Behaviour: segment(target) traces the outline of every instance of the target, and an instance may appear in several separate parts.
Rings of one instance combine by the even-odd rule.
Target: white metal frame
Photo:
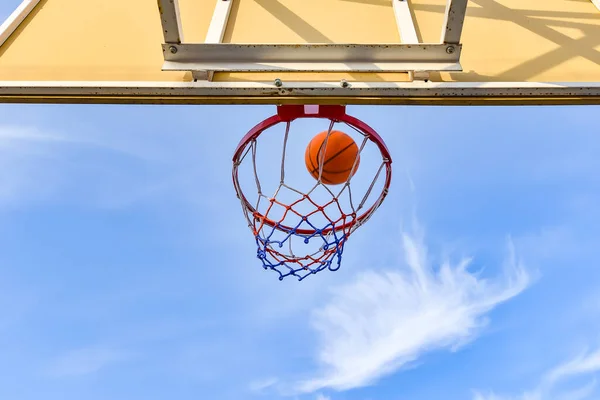
[[[592,2],[596,7],[600,12],[600,0],[591,0]]]
[[[393,7],[399,32],[400,36],[401,42],[407,44],[418,44],[419,40],[415,28],[408,0],[392,0]]]
[[[215,44],[203,43],[199,44],[163,45],[163,50],[166,60],[163,70],[198,71],[206,70],[235,72],[248,71],[260,72],[283,71],[313,72],[317,71],[350,72],[401,72],[414,70],[461,71],[459,59],[461,45],[454,46],[455,51],[448,53],[446,45],[419,44],[415,45],[390,44],[380,45],[340,44],[264,44],[258,45],[236,44]],[[177,52],[172,51],[175,46]]]
[[[233,0],[217,0],[217,2],[206,37],[205,43],[210,44],[217,44],[222,42],[225,34],[233,2]],[[214,70],[206,69],[207,70],[192,71],[193,78],[196,80],[204,80],[213,81]]]
[[[351,86],[343,87],[337,82],[289,82],[282,88],[270,83],[248,82],[144,82],[24,82],[0,81],[0,102],[124,104],[384,104],[407,105],[545,105],[558,104],[565,105],[600,104],[600,82],[564,83],[533,83],[516,82],[496,83],[378,82],[353,82]]]
[[[234,0],[217,0],[217,4],[216,4],[212,19],[206,36],[205,43],[221,43],[224,37],[232,6]]]
[[[299,45],[271,44],[239,44],[221,43],[223,38],[233,0],[217,0],[208,34],[204,43],[185,43],[182,37],[178,9],[178,0],[159,0],[159,6],[165,39],[163,46],[164,64],[162,70],[167,71],[190,71],[196,80],[211,80],[214,71],[233,72],[272,72],[281,71],[304,72],[408,72],[412,78],[415,72],[444,71],[461,71],[460,60],[461,46],[459,41],[467,0],[448,0],[447,16],[444,30],[453,34],[444,36],[453,40],[432,44],[419,44],[407,0],[391,0],[398,25],[402,43],[384,44],[303,44]]]
[[[459,44],[461,36],[467,8],[468,0],[447,0],[447,4],[443,26],[444,26],[441,37],[441,42],[448,44]]]
[[[38,4],[42,0],[24,0],[15,10],[8,18],[5,22],[0,25],[0,48],[14,32],[33,10]]]
[[[158,5],[161,18],[161,23],[163,30],[164,41],[168,44],[180,44],[183,39],[183,34],[178,0],[158,0]]]

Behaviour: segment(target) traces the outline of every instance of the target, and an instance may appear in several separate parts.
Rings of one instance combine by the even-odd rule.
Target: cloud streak
[[[21,205],[30,201],[45,201],[62,198],[108,207],[119,207],[126,206],[138,200],[167,192],[174,186],[183,184],[186,180],[171,172],[182,170],[177,157],[171,157],[169,153],[163,154],[158,151],[155,144],[146,142],[138,135],[128,142],[111,135],[57,133],[28,126],[0,125],[0,205]],[[74,187],[84,190],[70,190]],[[100,161],[108,158],[110,162]]]
[[[446,261],[436,271],[428,261],[427,250],[421,239],[405,233],[402,237],[405,264],[401,268],[380,272],[369,271],[361,274],[353,281],[334,290],[332,299],[313,315],[313,326],[320,338],[318,357],[321,370],[317,376],[299,383],[297,387],[299,392],[314,392],[324,388],[344,390],[370,385],[378,379],[408,365],[427,352],[444,348],[454,350],[475,338],[486,323],[486,315],[491,309],[521,293],[530,284],[530,277],[521,263],[517,260],[512,242],[509,241],[503,276],[493,280],[484,279],[468,270],[472,260],[466,257],[455,266]]]
[[[59,357],[51,363],[48,369],[48,374],[55,378],[63,378],[83,376],[96,373],[105,368],[118,362],[124,361],[127,357],[124,353],[111,348],[101,347],[88,347],[71,351]]]
[[[475,390],[473,400],[543,400],[582,400],[587,399],[596,392],[597,382],[596,375],[600,369],[600,347],[595,350],[583,353],[573,359],[554,368],[545,374],[536,388],[532,390],[524,392],[518,395],[509,396],[499,395],[492,392],[485,393]],[[588,382],[573,389],[560,390],[560,385],[569,383],[569,380],[588,377]]]
[[[250,385],[249,389],[253,392],[261,392],[277,384],[278,380],[277,378],[272,377],[261,380],[252,382]]]

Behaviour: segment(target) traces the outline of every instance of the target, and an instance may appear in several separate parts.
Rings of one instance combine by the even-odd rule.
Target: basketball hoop
[[[261,260],[263,268],[278,271],[280,281],[289,276],[294,276],[301,280],[326,268],[333,271],[339,269],[345,244],[352,233],[370,218],[386,197],[391,181],[391,158],[388,150],[380,136],[369,126],[358,119],[346,114],[345,106],[326,106],[291,105],[277,107],[277,114],[262,121],[249,131],[240,142],[233,156],[233,183],[249,227],[255,236],[257,247],[257,257]],[[338,185],[341,189],[333,188],[321,180],[322,162],[318,176],[311,187],[304,191],[286,182],[286,154],[291,153],[288,146],[292,122],[306,118],[329,120],[328,138],[336,124],[347,127],[362,140],[358,148],[358,154],[346,181]],[[275,192],[270,196],[264,195],[257,167],[258,138],[264,133],[282,123],[285,128],[284,132],[280,174]],[[358,167],[358,159],[368,144],[375,145],[375,152],[380,162],[358,205],[356,192],[353,197],[351,182]],[[248,188],[243,189],[240,178],[240,170],[246,159],[252,167],[253,185],[255,190],[256,202],[252,203]],[[293,247],[303,246],[303,253],[295,253]],[[379,185],[378,191],[374,195],[374,189]],[[284,198],[284,190],[289,198]],[[313,248],[308,247],[312,240]]]

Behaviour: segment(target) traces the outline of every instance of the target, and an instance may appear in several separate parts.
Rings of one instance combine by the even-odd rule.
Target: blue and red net
[[[268,118],[253,128],[241,141],[233,158],[233,179],[235,188],[248,224],[256,240],[257,256],[264,269],[277,272],[280,280],[292,276],[300,280],[326,269],[334,271],[340,268],[345,245],[352,233],[369,219],[385,199],[391,180],[391,159],[384,143],[375,131],[361,121],[346,114],[344,106],[279,106],[277,115]],[[371,172],[361,161],[361,167],[342,184],[333,186],[322,183],[320,179],[306,178],[309,174],[299,162],[291,163],[297,167],[290,173],[286,169],[286,159],[305,149],[300,147],[309,139],[293,132],[291,123],[303,119],[311,119],[326,123],[330,133],[338,124],[355,135],[360,157],[366,157],[373,167]],[[259,175],[258,141],[268,135],[270,139],[281,137],[282,144],[281,157],[273,157],[273,152],[269,151],[265,170],[276,183],[271,193],[264,193],[268,190]],[[373,145],[370,153],[366,150],[369,144]],[[245,177],[241,171],[247,165]],[[357,191],[356,185],[365,187]],[[272,129],[282,125],[284,129]]]

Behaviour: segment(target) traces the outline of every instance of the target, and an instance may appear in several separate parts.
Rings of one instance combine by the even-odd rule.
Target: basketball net
[[[382,203],[387,194],[391,179],[391,157],[382,139],[373,129],[363,122],[346,114],[344,106],[279,106],[276,115],[266,119],[251,129],[238,145],[233,158],[233,183],[245,217],[256,241],[258,258],[264,269],[275,271],[279,274],[279,280],[292,276],[300,280],[325,269],[333,271],[340,269],[344,247],[351,234],[368,220]],[[329,122],[325,144],[335,125],[342,125],[356,133],[360,139],[358,154],[348,178],[345,183],[338,185],[327,185],[322,182],[323,158],[319,161],[319,175],[312,187],[305,192],[286,180],[286,156],[289,152],[288,143],[293,122],[304,118],[322,119]],[[264,193],[257,167],[257,154],[260,135],[279,124],[285,124],[282,150],[279,157],[280,165],[279,183],[273,194]],[[380,161],[373,178],[360,193],[353,191],[352,182],[360,156],[368,145],[374,145]],[[244,192],[240,179],[240,171],[244,166],[251,169],[254,181],[252,193]],[[373,192],[378,183],[381,187],[378,192]]]

